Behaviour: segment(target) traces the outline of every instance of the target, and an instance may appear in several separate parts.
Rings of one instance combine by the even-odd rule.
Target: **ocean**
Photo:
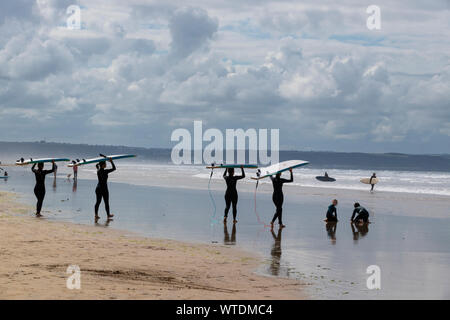
[[[282,153],[280,159],[299,159],[311,161],[311,165],[294,171],[294,183],[285,186],[284,222],[288,226],[280,232],[277,227],[272,231],[258,223],[258,216],[267,224],[275,211],[271,199],[271,183],[263,180],[256,191],[254,181],[247,178],[239,183],[238,225],[225,225],[221,222],[224,206],[224,184],[221,170],[215,170],[210,182],[210,171],[201,166],[186,165],[176,166],[170,163],[170,152],[162,150],[147,151],[134,160],[116,161],[118,170],[110,175],[111,208],[116,217],[107,224],[102,204],[100,211],[101,219],[96,226],[121,229],[147,236],[185,241],[236,246],[260,255],[264,261],[257,272],[271,276],[294,277],[305,283],[305,291],[312,298],[339,299],[399,299],[450,299],[450,279],[447,275],[450,265],[450,170],[447,156],[363,155],[353,157],[349,154],[325,153]],[[86,224],[93,224],[93,207],[95,200],[96,173],[93,165],[80,167],[78,184],[68,177],[72,170],[60,164],[57,179],[47,176],[47,192],[43,212],[45,219]],[[17,192],[23,202],[34,205],[34,177],[29,167],[4,167],[11,176],[7,181],[0,181],[0,190]],[[355,227],[349,223],[354,201],[359,201],[369,210],[371,223],[366,227]],[[377,265],[381,270],[381,290],[367,289],[367,267]],[[338,212],[339,221],[336,226],[324,224],[326,208],[334,197],[339,199]],[[370,186],[359,183],[359,178],[368,177],[375,171],[380,180],[372,194],[368,190]],[[332,183],[319,182],[314,177],[325,172],[338,180]],[[130,149],[109,149],[105,148],[95,149],[102,153],[130,153]],[[18,157],[10,148],[8,154],[1,154],[1,160]],[[254,175],[254,170],[246,170],[247,177]],[[60,157],[64,150],[52,155]],[[96,156],[92,151],[84,157]],[[27,154],[34,155],[36,151],[30,150]],[[316,157],[325,158],[319,162]],[[425,165],[433,163],[434,167]]]

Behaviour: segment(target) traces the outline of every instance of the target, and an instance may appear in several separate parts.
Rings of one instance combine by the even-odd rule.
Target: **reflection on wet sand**
[[[272,275],[277,276],[280,274],[280,263],[282,250],[281,247],[282,232],[283,228],[279,228],[277,233],[276,235],[273,229],[271,231],[274,241],[271,251],[271,255],[272,259],[271,260],[270,271]]]
[[[367,223],[360,224],[358,223],[352,223],[351,226],[353,237],[354,242],[357,242],[359,239],[364,237],[369,231],[369,227],[368,229],[369,224]]]
[[[74,179],[73,184],[72,192],[76,192],[77,190],[77,181],[78,180]]]
[[[231,239],[228,230],[227,224],[225,222],[224,224],[224,244],[227,245],[235,245],[236,243],[236,224],[233,224],[231,235]]]
[[[331,242],[333,245],[336,244],[336,236],[337,222],[327,222],[326,225],[326,231],[328,235],[328,236],[331,240]]]

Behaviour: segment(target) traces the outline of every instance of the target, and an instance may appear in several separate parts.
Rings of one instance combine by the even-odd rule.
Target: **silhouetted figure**
[[[277,276],[279,275],[280,271],[280,265],[282,250],[281,246],[282,234],[282,228],[279,228],[277,233],[276,235],[273,229],[271,229],[271,233],[273,237],[274,241],[271,251],[271,255],[272,259],[271,260],[270,271],[272,275]]]
[[[270,177],[272,181],[273,187],[273,194],[272,198],[274,205],[275,203],[276,211],[271,222],[271,227],[273,228],[274,223],[277,218],[279,223],[280,228],[286,227],[284,226],[282,222],[282,207],[284,199],[284,197],[282,189],[284,183],[288,183],[293,182],[293,175],[292,168],[288,171],[290,171],[290,177],[289,181],[288,179],[281,178],[281,173],[276,174],[275,178],[274,179],[271,175]]]
[[[54,160],[52,163],[52,169],[50,170],[43,170],[45,164],[41,162],[37,164],[38,168],[39,169],[35,169],[36,165],[36,163],[34,163],[31,169],[34,174],[35,174],[36,184],[34,189],[34,193],[37,199],[36,212],[36,216],[38,217],[42,217],[41,212],[43,201],[44,200],[46,191],[45,186],[45,176],[50,173],[54,172],[56,166]]]
[[[236,243],[236,224],[233,224],[232,228],[231,237],[230,239],[230,237],[227,226],[227,224],[224,224],[224,244],[227,245],[235,245]]]
[[[226,205],[224,213],[224,223],[227,223],[228,213],[230,208],[232,205],[233,213],[233,223],[236,223],[238,195],[236,187],[237,181],[241,179],[245,178],[245,173],[243,167],[241,167],[241,176],[234,176],[234,168],[229,168],[224,171],[223,177],[226,183],[227,187],[225,195],[225,201]],[[227,174],[228,171],[228,176]]]

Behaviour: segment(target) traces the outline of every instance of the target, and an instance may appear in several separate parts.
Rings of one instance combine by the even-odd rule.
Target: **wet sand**
[[[18,202],[13,193],[0,192],[0,299],[298,299],[302,298],[302,285],[296,280],[258,275],[254,273],[261,262],[260,258],[238,249],[220,245],[193,244],[175,241],[140,237],[121,231],[106,228],[51,221],[44,219],[39,219],[26,215],[33,209]],[[81,270],[81,290],[67,290],[66,281],[69,276],[66,272],[68,265],[78,265]]]

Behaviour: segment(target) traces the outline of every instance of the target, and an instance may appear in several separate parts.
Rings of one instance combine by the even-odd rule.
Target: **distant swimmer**
[[[97,168],[98,184],[95,191],[96,195],[95,214],[95,218],[96,222],[99,218],[98,213],[99,206],[102,200],[103,199],[108,219],[112,218],[114,215],[110,213],[109,198],[109,192],[107,182],[108,178],[108,174],[116,170],[116,167],[112,159],[109,159],[110,164],[111,162],[112,168],[110,169],[106,169],[106,161],[99,162],[96,166]]]
[[[245,173],[243,168],[241,165],[241,176],[234,176],[234,168],[226,168],[223,177],[226,183],[227,187],[225,194],[225,203],[226,205],[224,213],[224,223],[227,223],[228,213],[230,208],[232,205],[233,213],[233,223],[236,223],[238,195],[236,187],[237,181],[241,179],[245,178]]]
[[[375,184],[371,182],[373,181],[372,180],[377,178],[376,175],[376,173],[373,173],[369,181],[369,184],[371,184],[371,191],[370,189],[371,193],[374,189]]]
[[[43,201],[44,200],[46,191],[45,186],[45,176],[50,173],[54,172],[56,166],[54,160],[52,163],[52,169],[50,170],[43,170],[45,164],[41,162],[37,164],[38,168],[39,169],[35,169],[36,165],[36,163],[34,163],[31,169],[34,174],[35,174],[36,184],[34,189],[34,193],[37,199],[36,212],[36,216],[38,217],[42,217],[41,212]]]
[[[358,203],[356,202],[354,205],[354,210],[351,218],[351,222],[354,223],[360,223],[361,221],[365,223],[369,222],[369,212],[363,207]],[[358,215],[355,217],[356,213]]]
[[[328,208],[325,221],[328,222],[336,222],[338,221],[337,216],[337,211],[336,207],[338,204],[338,200],[336,199],[335,198],[332,202],[332,203]]]
[[[274,223],[277,218],[279,223],[280,228],[284,228],[285,226],[282,222],[282,207],[284,199],[284,197],[282,189],[284,183],[288,183],[293,182],[293,174],[292,169],[293,168],[289,169],[290,173],[290,177],[289,181],[288,179],[281,178],[281,173],[277,173],[275,177],[271,176],[270,177],[272,181],[273,187],[273,193],[272,200],[276,207],[276,211],[271,222],[271,227],[273,228]]]

